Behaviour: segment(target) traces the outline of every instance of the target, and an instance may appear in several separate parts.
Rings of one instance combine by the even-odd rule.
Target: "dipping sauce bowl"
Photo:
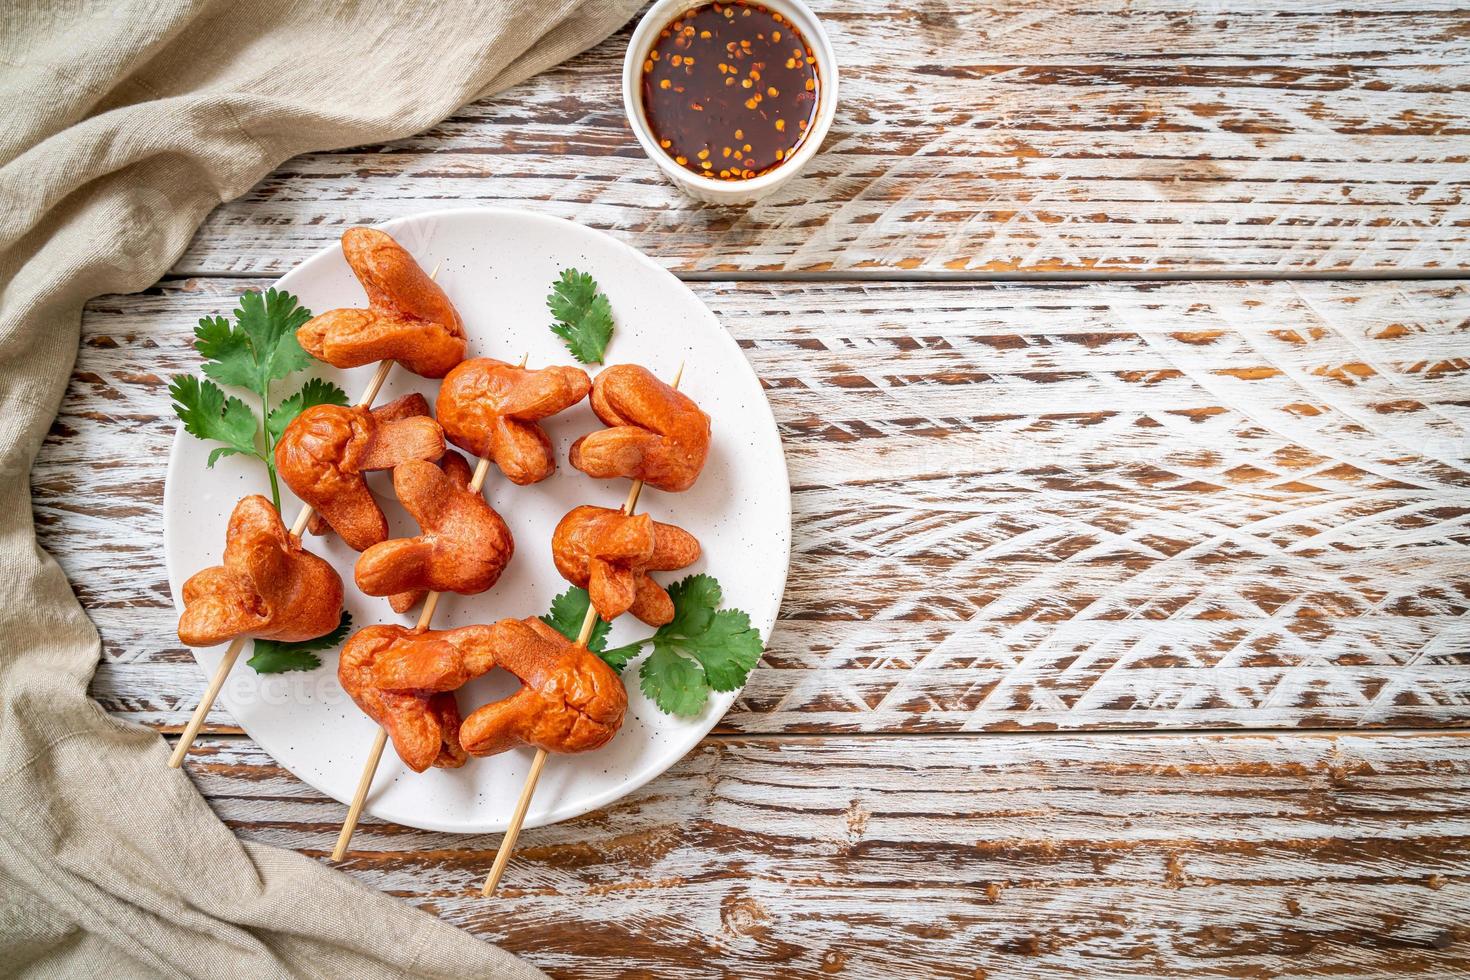
[[[644,151],[675,184],[697,200],[721,205],[754,202],[792,180],[818,151],[834,117],[839,76],[831,44],[819,20],[801,0],[661,0],[650,8],[636,27],[625,58],[622,84],[625,109],[631,127]]]

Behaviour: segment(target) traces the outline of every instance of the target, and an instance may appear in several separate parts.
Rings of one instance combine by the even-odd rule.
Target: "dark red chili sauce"
[[[749,179],[777,167],[792,156],[814,122],[821,78],[812,49],[787,18],[757,3],[714,2],[689,10],[663,28],[642,65],[642,100],[650,128],[660,147],[679,165],[696,174],[723,180]]]

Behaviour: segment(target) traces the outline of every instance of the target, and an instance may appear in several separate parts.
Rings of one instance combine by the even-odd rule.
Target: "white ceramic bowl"
[[[818,17],[800,0],[755,0],[762,6],[785,17],[795,25],[815,53],[820,76],[819,99],[812,128],[793,156],[772,170],[748,180],[730,181],[699,176],[678,165],[659,147],[646,118],[641,95],[642,62],[661,29],[686,11],[704,5],[711,0],[659,0],[646,12],[632,35],[624,61],[622,91],[627,119],[645,153],[673,183],[690,196],[706,203],[729,205],[751,203],[781,187],[797,175],[819,150],[834,118],[838,91],[838,67],[830,41]]]

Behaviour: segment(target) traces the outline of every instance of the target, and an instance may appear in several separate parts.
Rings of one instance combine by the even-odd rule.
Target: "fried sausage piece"
[[[480,493],[467,488],[472,475],[468,465],[458,453],[448,452],[439,466],[413,459],[394,468],[393,479],[396,496],[425,532],[415,537],[387,540],[372,546],[359,557],[355,569],[356,584],[366,595],[391,595],[394,611],[405,612],[428,590],[473,595],[492,588],[513,556],[514,544],[508,526]]]
[[[448,450],[439,462],[440,468],[460,486],[467,487],[474,474],[463,456]],[[389,606],[397,613],[406,613],[423,601],[427,593],[428,589],[413,589],[389,595]]]
[[[587,589],[599,616],[608,623],[627,610],[648,625],[659,626],[673,620],[675,609],[666,591],[648,575],[648,571],[681,569],[693,563],[700,555],[700,544],[691,534],[673,525],[654,522],[646,513],[629,517],[622,510],[583,505],[567,513],[555,529],[551,545],[554,561],[559,573],[572,584]]]
[[[390,627],[396,632],[395,641],[384,655],[377,658],[372,668],[371,683],[379,689],[404,693],[415,692],[445,692],[455,690],[472,679],[486,673],[497,665],[495,652],[498,644],[504,643],[503,629],[496,625],[474,625],[445,630],[421,630],[399,626]]]
[[[289,533],[271,502],[261,495],[249,495],[237,503],[228,522],[223,564],[202,570],[185,581],[182,591],[185,609],[178,626],[179,639],[190,647],[210,646],[243,635],[289,642],[311,639],[326,634],[338,625],[343,599],[343,583],[330,564],[302,548],[299,539]]]
[[[460,744],[460,716],[453,689],[494,667],[490,637],[493,627],[477,626],[445,631],[420,631],[397,625],[377,625],[358,631],[342,649],[338,670],[339,682],[362,710],[388,732],[402,761],[417,773],[430,767],[455,768],[463,765],[467,757]]]
[[[622,680],[595,654],[571,642],[537,618],[503,620],[494,625],[494,655],[496,663],[523,681],[521,689],[507,698],[480,707],[464,720],[459,733],[462,745],[469,754],[479,756],[493,755],[524,744],[559,753],[573,753],[594,750],[609,742],[621,724],[627,707],[627,695]]]
[[[344,256],[365,290],[369,305],[367,309],[334,309],[308,320],[295,334],[302,347],[317,358],[340,368],[349,368],[384,360],[395,360],[412,372],[428,378],[442,378],[465,357],[467,346],[461,318],[444,292],[390,235],[374,229],[357,227],[346,230],[341,239]]]
[[[306,409],[286,428],[275,448],[277,471],[288,486],[355,550],[361,551],[388,538],[388,523],[368,488],[363,473],[391,468],[409,459],[436,461],[444,453],[444,436],[437,423],[427,416],[427,402],[416,393],[372,411],[364,408],[321,405]]]
[[[444,379],[436,404],[436,413],[450,441],[474,456],[491,459],[510,481],[518,485],[530,485],[551,476],[556,464],[550,441],[537,422],[573,406],[586,396],[591,384],[586,372],[574,367],[556,366],[532,370],[485,357],[463,362]]]
[[[643,367],[627,364],[608,367],[593,382],[591,397],[593,410],[609,428],[584,436],[573,444],[570,455],[572,465],[592,477],[602,479],[621,477],[644,480],[648,485],[670,492],[686,491],[694,483],[706,461],[711,438],[710,419],[690,398],[664,383]]]

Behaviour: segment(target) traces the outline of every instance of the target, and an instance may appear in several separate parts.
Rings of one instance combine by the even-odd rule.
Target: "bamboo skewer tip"
[[[340,861],[345,857],[376,772],[378,763],[384,751],[387,741],[387,731],[380,727],[369,755],[369,763],[365,766],[347,816],[342,827],[330,858],[334,862]]]
[[[247,639],[243,634],[234,638],[225,652],[197,706],[183,732],[168,762],[170,768],[180,768],[188,752],[204,723]]]
[[[489,873],[481,890],[481,897],[488,897],[493,894],[514,852],[514,848],[539,777],[548,757],[548,752],[538,748],[510,821]]]

